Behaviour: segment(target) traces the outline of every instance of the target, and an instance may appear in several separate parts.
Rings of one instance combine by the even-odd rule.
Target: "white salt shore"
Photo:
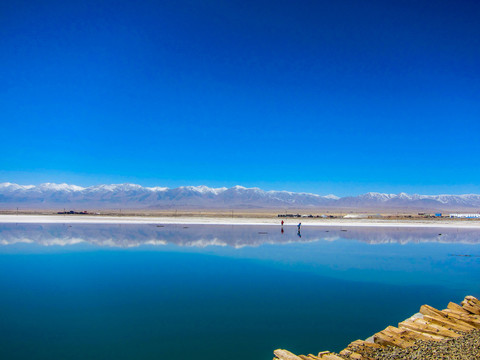
[[[96,224],[195,224],[218,225],[272,225],[279,226],[282,218],[236,218],[214,217],[141,217],[127,216],[123,217],[109,216],[69,215],[0,215],[0,223],[73,223]],[[352,227],[399,227],[410,228],[421,227],[444,228],[465,228],[480,229],[480,220],[450,220],[446,219],[438,220],[393,220],[371,219],[318,219],[304,218],[288,219],[283,219],[285,222],[285,226],[296,225],[301,222],[303,226],[329,226]]]

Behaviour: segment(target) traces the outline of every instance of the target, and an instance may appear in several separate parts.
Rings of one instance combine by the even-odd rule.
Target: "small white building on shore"
[[[460,214],[456,213],[458,214],[450,214],[449,217],[452,218],[480,218],[480,214]]]

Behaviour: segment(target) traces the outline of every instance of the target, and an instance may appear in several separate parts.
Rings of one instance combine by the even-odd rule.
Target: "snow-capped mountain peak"
[[[0,183],[0,191],[13,191],[30,189],[36,187],[33,185],[20,185],[8,182],[4,182],[6,183]]]
[[[81,191],[85,189],[85,188],[75,185],[71,185],[64,183],[59,184],[53,183],[42,183],[36,187],[37,190],[44,191]],[[30,187],[31,190],[35,187]]]
[[[333,194],[329,194],[322,197],[329,199],[336,200],[340,199],[341,198]]]
[[[163,192],[168,190],[170,188],[166,187],[160,187],[156,186],[158,187],[146,187],[146,189],[154,192]]]

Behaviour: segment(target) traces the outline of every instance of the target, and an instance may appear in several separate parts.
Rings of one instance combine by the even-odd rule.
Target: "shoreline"
[[[290,219],[266,217],[232,217],[232,218],[213,216],[198,217],[188,216],[180,216],[176,217],[166,216],[145,217],[139,216],[64,215],[0,215],[0,223],[30,223],[34,224],[47,223],[69,223],[92,224],[177,224],[204,225],[253,225],[280,226],[281,220],[285,221],[285,226],[295,226],[301,221],[302,226],[335,227],[383,227],[392,228],[396,227],[407,228],[447,228],[480,229],[480,220],[420,219],[413,219],[409,220],[403,219],[392,220],[382,219],[322,219],[302,218]]]
[[[274,360],[377,360],[414,359],[435,360],[440,359],[463,360],[477,359],[480,354],[480,300],[473,296],[469,295],[459,304],[450,302],[445,310],[439,310],[427,305],[422,305],[419,312],[399,323],[398,327],[390,326],[370,337],[366,340],[357,340],[352,342],[344,349],[338,353],[327,351],[321,351],[316,355],[312,354],[304,355],[296,355],[285,349],[274,349]]]

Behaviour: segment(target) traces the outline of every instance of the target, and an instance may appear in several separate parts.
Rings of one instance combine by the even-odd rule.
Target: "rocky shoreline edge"
[[[389,326],[366,340],[357,340],[351,343],[339,353],[324,351],[320,352],[316,355],[311,354],[305,355],[296,355],[284,349],[278,349],[274,351],[274,360],[363,360],[420,359],[442,359],[461,360],[480,359],[480,300],[472,296],[466,296],[460,305],[450,302],[445,310],[438,310],[428,305],[421,306],[420,312],[398,324],[398,327]]]

